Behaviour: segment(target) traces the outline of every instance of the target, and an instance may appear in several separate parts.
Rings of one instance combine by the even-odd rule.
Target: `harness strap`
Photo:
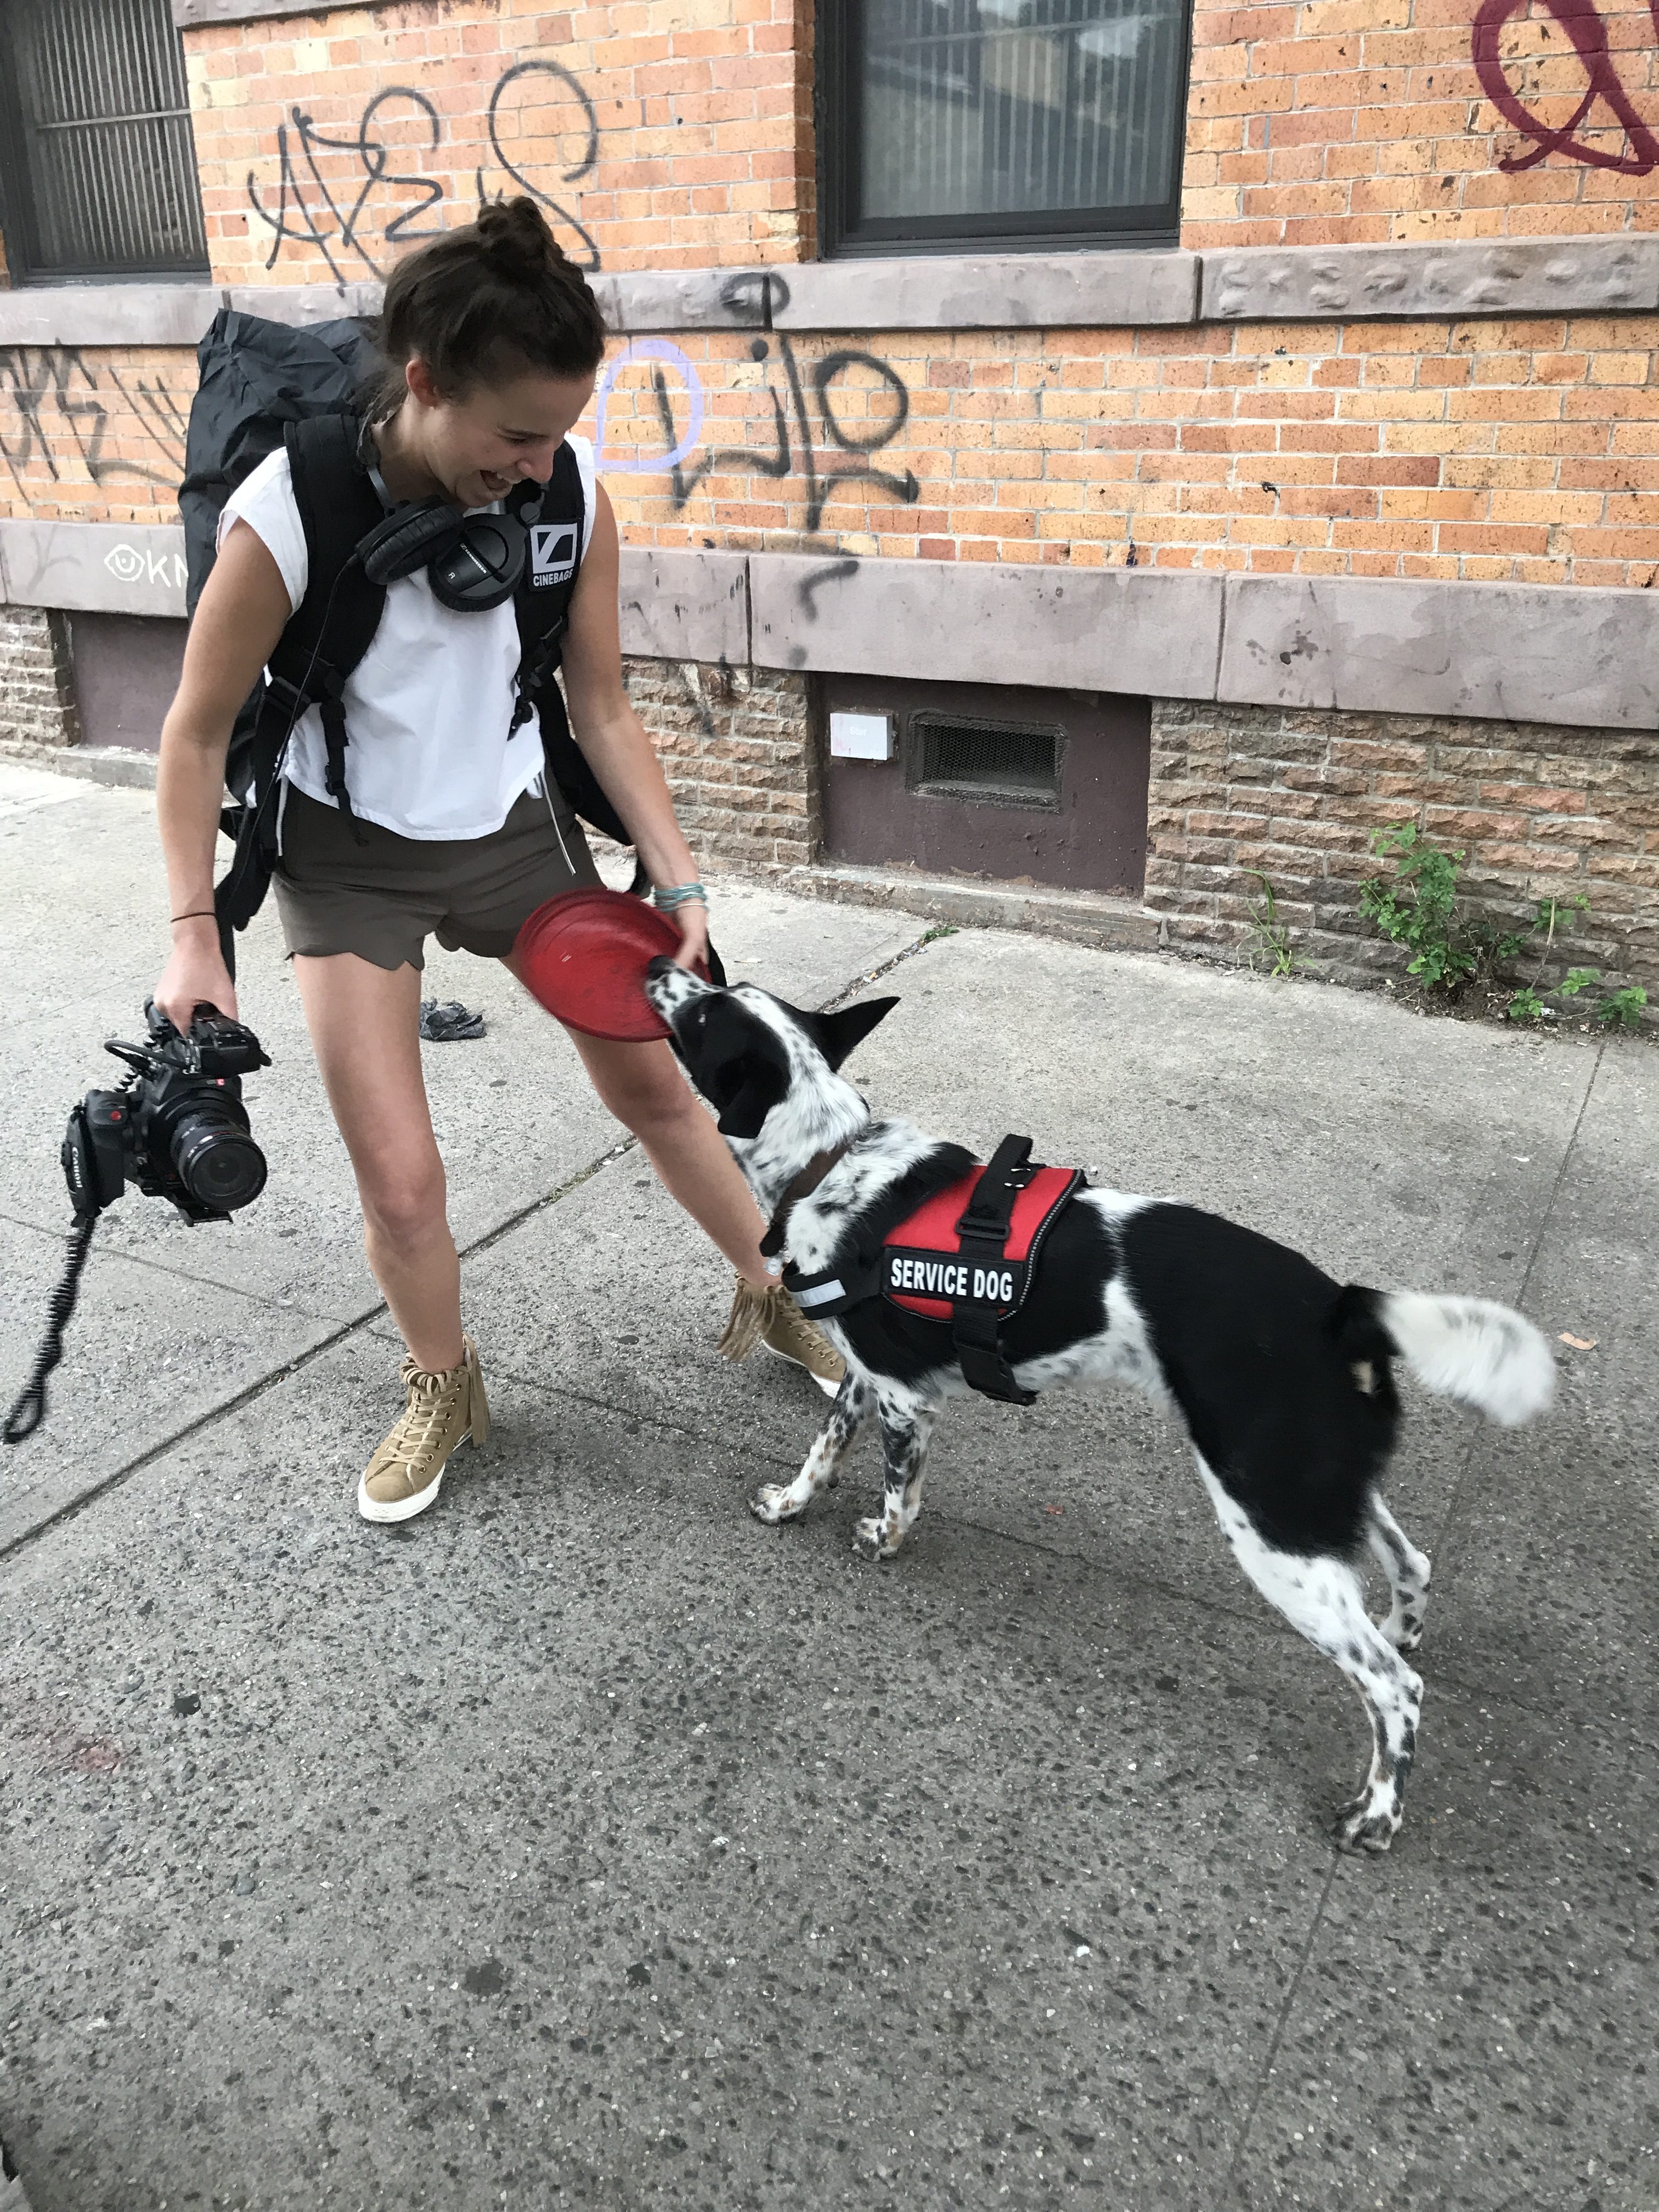
[[[831,1318],[879,1293],[884,1262],[884,1242],[889,1232],[915,1212],[931,1196],[960,1179],[974,1164],[972,1155],[961,1146],[945,1145],[904,1173],[858,1222],[859,1246],[843,1251],[835,1267],[811,1275],[787,1263],[781,1279],[802,1311]]]
[[[969,1267],[990,1272],[1004,1260],[1015,1199],[1030,1177],[1032,1138],[1008,1135],[1001,1141],[975,1185],[969,1204],[957,1223],[960,1258]],[[1000,1346],[1000,1315],[994,1303],[959,1298],[952,1302],[951,1340],[967,1382],[982,1395],[1021,1405],[1033,1403],[1036,1395],[1017,1384]]]

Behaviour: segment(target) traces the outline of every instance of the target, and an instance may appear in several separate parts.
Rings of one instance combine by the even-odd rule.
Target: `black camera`
[[[252,1031],[205,1004],[196,1006],[187,1037],[151,1005],[145,1009],[150,1039],[142,1045],[110,1039],[105,1047],[134,1072],[119,1090],[94,1090],[71,1111],[61,1154],[76,1220],[93,1219],[132,1182],[146,1194],[167,1198],[191,1222],[225,1219],[260,1195],[268,1170],[241,1100],[240,1077],[270,1063]]]

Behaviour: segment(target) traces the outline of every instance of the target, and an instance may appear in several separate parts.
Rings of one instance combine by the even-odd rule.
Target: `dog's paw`
[[[1343,1808],[1336,1823],[1335,1838],[1340,1848],[1353,1855],[1387,1853],[1401,1824],[1400,1814],[1390,1809],[1375,1810],[1373,1798],[1368,1794]]]
[[[872,1561],[890,1559],[896,1553],[902,1540],[901,1535],[888,1535],[884,1521],[877,1516],[861,1519],[855,1524],[853,1540],[854,1550],[861,1557]]]
[[[1398,1622],[1391,1617],[1381,1624],[1382,1633],[1395,1650],[1404,1656],[1419,1650],[1423,1641],[1423,1621],[1408,1615]]]
[[[793,1494],[793,1485],[763,1484],[752,1493],[749,1500],[750,1509],[757,1518],[769,1525],[774,1525],[799,1516],[804,1510],[805,1502]]]

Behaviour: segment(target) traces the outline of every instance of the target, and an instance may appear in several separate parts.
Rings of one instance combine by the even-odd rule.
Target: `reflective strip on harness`
[[[959,1222],[985,1170],[977,1166],[936,1194],[890,1233],[884,1245],[881,1290],[892,1304],[929,1319],[950,1321],[957,1300],[992,1306],[1002,1313],[1015,1310],[1026,1295],[1032,1253],[1049,1221],[1075,1190],[1081,1178],[1078,1170],[1044,1166],[1032,1169],[1029,1181],[1014,1196],[1009,1232],[1000,1260],[969,1265],[960,1258]]]

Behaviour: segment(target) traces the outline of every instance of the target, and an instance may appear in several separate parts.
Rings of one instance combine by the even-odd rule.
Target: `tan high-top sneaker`
[[[716,1350],[723,1356],[738,1361],[746,1358],[757,1345],[802,1368],[826,1395],[836,1395],[846,1374],[845,1362],[825,1336],[802,1313],[781,1283],[761,1291],[738,1276],[732,1310]]]
[[[402,1362],[401,1376],[407,1392],[406,1410],[372,1458],[360,1481],[357,1506],[363,1519],[376,1522],[398,1522],[418,1515],[436,1499],[449,1456],[462,1440],[481,1446],[489,1437],[489,1417],[476,1344],[465,1335],[464,1361],[450,1370],[435,1373],[420,1370],[408,1354]]]

